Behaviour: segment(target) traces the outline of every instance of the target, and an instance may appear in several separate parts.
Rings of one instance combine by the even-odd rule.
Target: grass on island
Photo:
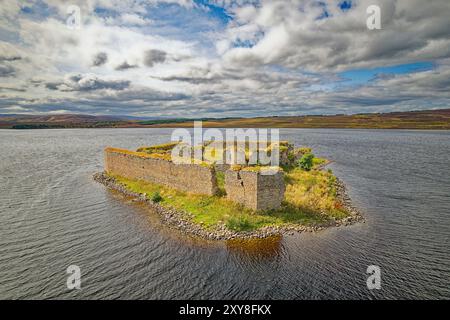
[[[309,226],[323,223],[330,219],[339,219],[348,215],[343,206],[336,197],[336,179],[332,172],[314,169],[306,171],[298,167],[284,168],[286,186],[285,199],[280,209],[263,212],[255,212],[225,198],[224,177],[223,173],[218,173],[217,177],[220,193],[216,196],[198,195],[188,194],[174,189],[140,180],[133,180],[118,176],[112,175],[118,182],[124,185],[130,190],[137,193],[146,193],[148,199],[157,198],[159,203],[163,206],[185,211],[192,214],[194,222],[208,228],[213,228],[219,224],[224,223],[229,229],[237,231],[248,231],[257,229],[264,226],[279,226],[285,224],[299,224]],[[315,168],[327,161],[324,159],[314,158]]]

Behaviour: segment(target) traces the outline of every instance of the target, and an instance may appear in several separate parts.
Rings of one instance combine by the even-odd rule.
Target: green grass
[[[254,229],[253,223],[251,222],[247,216],[239,215],[241,216],[234,216],[229,218],[226,224],[227,228],[228,228],[235,231],[250,231]]]
[[[168,143],[157,145],[146,147],[141,147],[137,149],[137,152],[145,152],[150,154],[153,153],[162,153],[169,152],[179,143],[177,142],[170,142],[172,143]]]
[[[285,168],[285,177],[286,187],[285,198],[280,209],[263,212],[255,212],[225,198],[223,173],[218,173],[217,178],[220,191],[218,196],[196,195],[190,194],[144,181],[138,181],[112,175],[118,182],[124,185],[130,190],[137,193],[147,193],[149,200],[156,197],[162,206],[169,207],[191,213],[193,221],[207,228],[214,228],[219,224],[225,224],[229,229],[237,231],[250,231],[266,226],[280,226],[286,224],[297,224],[309,226],[323,223],[332,218],[337,219],[342,218],[348,215],[336,198],[335,176],[329,171],[316,170],[305,171],[298,168]],[[317,164],[324,162],[317,160]]]
[[[313,166],[315,166],[316,167],[324,164],[327,163],[328,160],[327,159],[314,157],[313,160]]]
[[[216,174],[216,178],[219,191],[219,196],[223,196],[226,195],[225,184],[225,176],[223,172],[217,171]]]
[[[157,203],[162,201],[163,199],[159,192],[157,191],[155,192],[154,192],[150,199],[154,202]]]

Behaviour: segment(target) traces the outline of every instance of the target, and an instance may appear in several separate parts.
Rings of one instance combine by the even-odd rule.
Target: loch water
[[[0,130],[0,299],[303,299],[420,299],[450,299],[450,131],[297,129],[281,129],[281,138],[297,145],[311,145],[316,155],[334,160],[329,167],[343,180],[354,203],[364,215],[366,222],[346,227],[332,228],[316,233],[293,234],[259,241],[214,243],[191,238],[162,226],[156,215],[144,206],[132,202],[93,181],[92,174],[103,170],[103,149],[107,146],[135,149],[140,146],[170,141],[172,129],[54,129],[50,130]],[[368,265],[378,265],[381,270],[381,290],[369,290],[366,285]],[[66,285],[69,265],[78,265],[81,270],[81,290],[69,290]]]

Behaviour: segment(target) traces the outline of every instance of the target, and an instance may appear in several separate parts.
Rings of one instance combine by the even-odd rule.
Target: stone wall
[[[269,175],[264,175],[259,172],[240,170],[242,171],[227,170],[225,173],[225,189],[227,194],[227,198],[235,202],[241,203],[246,207],[255,210],[261,210],[278,209],[283,201],[285,189],[284,176],[282,171]]]
[[[196,194],[214,195],[218,193],[216,174],[214,167],[196,164],[176,164],[167,159],[145,153],[113,148],[105,148],[105,169],[107,173],[118,175],[127,178],[147,181],[173,188],[178,190]],[[285,187],[283,171],[278,171],[273,174],[265,175],[258,171],[244,170],[235,171],[224,167],[225,173],[225,189],[228,199],[241,204],[253,210],[261,210],[278,209],[284,198]]]
[[[214,168],[195,164],[175,164],[168,160],[164,159],[154,158],[147,154],[112,148],[105,148],[105,172],[115,174],[126,178],[144,180],[190,193],[211,195],[216,194],[218,190]]]

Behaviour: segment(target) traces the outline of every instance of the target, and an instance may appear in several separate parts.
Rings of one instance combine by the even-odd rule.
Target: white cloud
[[[371,111],[391,109],[419,109],[431,106],[446,106],[450,101],[449,67],[450,63],[450,1],[435,0],[424,3],[418,0],[354,0],[350,10],[342,11],[337,1],[325,0],[321,2],[301,0],[267,0],[255,5],[253,1],[210,1],[226,10],[227,17],[220,10],[186,0],[165,1],[182,6],[163,6],[160,0],[104,0],[70,1],[81,8],[82,26],[78,31],[66,27],[67,1],[43,0],[49,7],[43,7],[41,1],[6,1],[0,9],[0,111],[61,112],[69,110],[76,112],[161,115],[259,115],[263,112],[273,114],[325,113]],[[380,77],[357,87],[339,86],[339,72],[345,70],[388,66],[428,60],[436,65],[434,70]],[[382,30],[370,31],[366,28],[366,6],[377,3],[382,9]]]
[[[262,29],[265,34],[264,38],[252,48],[231,48],[225,55],[229,62],[245,66],[249,62],[263,64],[279,64],[292,68],[303,68],[312,71],[339,70],[358,67],[371,67],[386,64],[398,64],[423,59],[438,59],[448,57],[450,53],[450,20],[447,15],[450,10],[450,3],[446,0],[426,2],[401,0],[366,0],[354,1],[355,7],[345,12],[338,8],[338,1],[323,1],[324,6],[317,5],[318,2],[294,0],[288,1],[272,0],[263,2],[256,12],[251,14],[248,23],[258,30]],[[382,30],[371,31],[366,28],[366,8],[371,4],[378,4],[382,9]],[[236,9],[238,17],[245,16],[248,8]],[[230,37],[233,37],[233,31],[239,34],[241,26],[230,28]],[[326,11],[330,17],[324,19],[318,19]]]

